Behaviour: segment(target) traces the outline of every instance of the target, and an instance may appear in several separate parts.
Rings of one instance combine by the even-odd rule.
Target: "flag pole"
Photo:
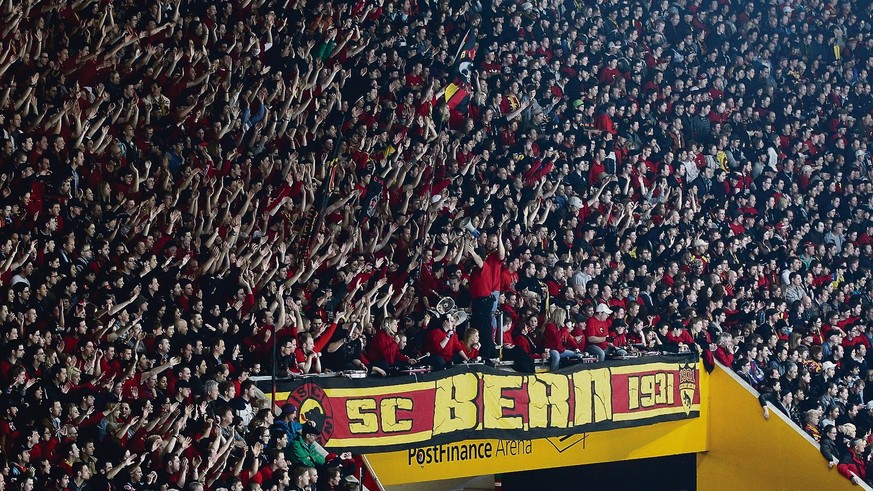
[[[450,66],[454,66],[462,50],[465,45],[468,38],[472,31],[472,26],[463,37],[450,65]]]
[[[271,399],[273,407],[277,406],[276,405],[277,379],[277,370],[278,366],[277,353],[277,338],[276,327],[274,324],[272,331],[272,371],[271,369],[272,375],[271,379],[272,391]],[[280,297],[280,301],[283,301]]]

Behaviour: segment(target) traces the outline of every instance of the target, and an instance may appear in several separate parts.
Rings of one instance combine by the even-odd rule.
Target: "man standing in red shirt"
[[[595,128],[601,131],[614,135],[618,132],[613,119],[616,112],[616,107],[614,103],[608,103],[598,115],[595,121]]]
[[[472,244],[468,244],[467,251],[477,266],[472,270],[470,278],[470,294],[472,301],[471,327],[475,328],[482,334],[480,341],[480,354],[485,361],[494,357],[494,335],[496,324],[493,314],[496,310],[502,281],[502,275],[506,253],[502,237],[502,233],[499,228],[496,233],[490,234],[487,239],[484,257],[477,254]]]

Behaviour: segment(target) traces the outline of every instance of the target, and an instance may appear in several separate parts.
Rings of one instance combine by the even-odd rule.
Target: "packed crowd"
[[[820,442],[826,459],[852,480],[864,480],[873,418],[868,322],[873,311],[870,135],[873,3],[857,0],[578,2],[551,0],[325,2],[321,0],[242,0],[218,4],[194,0],[136,2],[1,0],[0,5],[0,339],[0,489],[248,489],[252,490],[355,489],[350,456],[320,454],[315,443],[320,429],[299,422],[294,406],[273,407],[250,378],[353,370],[386,377],[420,364],[438,370],[455,363],[505,357],[527,372],[537,359],[555,369],[584,352],[599,359],[643,351],[699,350],[708,366],[716,359],[729,366]],[[436,312],[445,296],[470,317]]]

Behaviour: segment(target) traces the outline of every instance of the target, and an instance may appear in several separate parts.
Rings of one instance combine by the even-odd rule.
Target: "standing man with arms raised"
[[[475,252],[473,244],[468,244],[467,251],[475,263],[470,279],[470,294],[472,298],[472,304],[471,327],[476,328],[480,333],[480,354],[485,361],[495,356],[494,334],[496,326],[496,320],[492,317],[497,307],[506,252],[502,237],[502,232],[499,228],[496,233],[489,234],[486,242],[484,258]]]

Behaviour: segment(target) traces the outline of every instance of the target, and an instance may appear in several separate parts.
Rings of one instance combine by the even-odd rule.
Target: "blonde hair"
[[[473,336],[479,334],[478,330],[474,328],[469,328],[465,331],[464,336],[464,345],[468,347],[468,348],[472,346],[472,342]]]
[[[566,309],[562,308],[556,308],[550,312],[547,322],[554,322],[559,329],[563,327],[566,321],[568,314]]]
[[[846,423],[838,427],[838,431],[843,434],[850,435],[848,434],[855,435],[856,433],[856,426],[852,423]]]

